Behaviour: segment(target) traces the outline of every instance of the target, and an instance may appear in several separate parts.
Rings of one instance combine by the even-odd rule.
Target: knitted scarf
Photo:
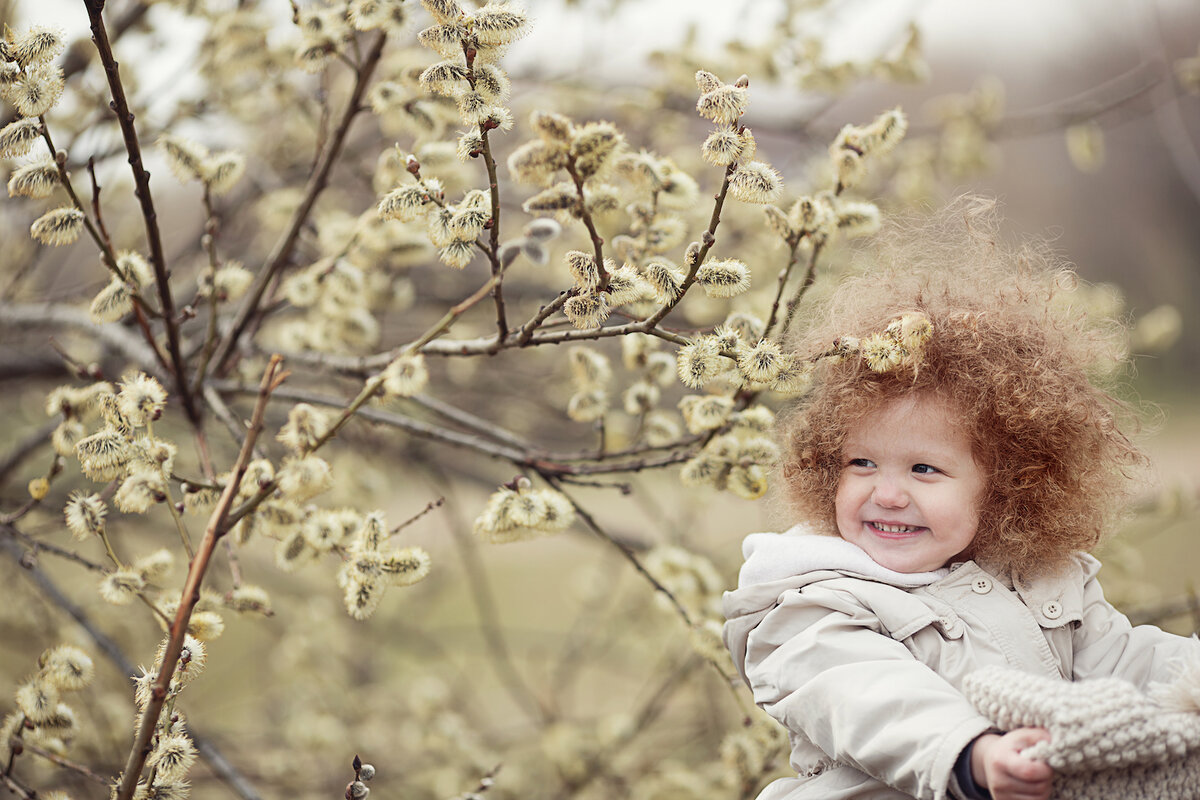
[[[1200,662],[1179,669],[1171,682],[1152,686],[1147,694],[1125,680],[1111,678],[1074,682],[1051,679],[1002,667],[987,667],[967,677],[963,692],[983,715],[1004,731],[1022,727],[1040,727],[1049,731],[1050,739],[1027,748],[1024,754],[1047,763],[1055,770],[1053,800],[1200,800]]]

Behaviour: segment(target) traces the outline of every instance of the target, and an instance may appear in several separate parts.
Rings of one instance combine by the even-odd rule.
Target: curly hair
[[[1124,327],[1115,320],[1092,320],[1078,299],[1075,275],[1043,245],[1011,248],[998,241],[994,204],[970,196],[955,202],[939,215],[894,227],[882,237],[880,267],[843,281],[811,316],[812,324],[797,335],[792,348],[809,357],[827,351],[838,336],[869,337],[905,313],[922,313],[932,322],[933,332],[917,362],[889,372],[874,372],[859,358],[819,360],[813,390],[781,419],[783,481],[793,511],[835,533],[835,498],[842,466],[840,452],[848,431],[883,404],[903,396],[930,394],[950,403],[970,441],[974,458],[987,477],[976,535],[965,556],[1023,577],[1053,571],[1077,552],[1094,547],[1132,490],[1131,471],[1147,460],[1121,428],[1133,418],[1129,407],[1104,389],[1124,360]]]

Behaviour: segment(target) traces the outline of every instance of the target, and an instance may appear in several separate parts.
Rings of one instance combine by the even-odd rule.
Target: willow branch
[[[355,83],[340,122],[318,157],[315,167],[307,183],[302,201],[293,214],[287,228],[272,250],[247,293],[231,325],[217,347],[212,361],[218,371],[225,367],[237,346],[239,338],[245,333],[258,310],[268,287],[287,263],[296,244],[300,233],[319,197],[327,185],[332,168],[341,152],[352,122],[363,109],[362,99],[373,73],[379,62],[386,40],[386,34],[381,33],[376,36],[365,59],[358,68]]]
[[[117,323],[96,324],[85,310],[71,305],[52,303],[0,303],[0,326],[24,329],[46,327],[62,327],[79,329],[88,333],[101,344],[134,362],[144,371],[155,376],[161,376],[156,355],[145,341]]]
[[[94,783],[107,787],[109,786],[109,780],[85,766],[44,749],[30,742],[23,742],[24,749],[40,756],[59,766],[77,773],[83,776]]]
[[[789,255],[787,263],[780,273],[777,284],[777,289],[772,304],[768,320],[764,330],[764,338],[769,336],[776,322],[781,301],[788,281],[795,266],[798,262],[797,256],[801,239],[797,236],[789,239]]]
[[[637,321],[628,323],[584,330],[574,329],[534,332],[526,339],[521,331],[515,332],[501,343],[495,336],[467,339],[440,339],[427,341],[418,348],[423,355],[444,357],[492,355],[504,350],[533,346],[560,344],[570,342],[599,340],[622,336],[632,333],[644,333],[680,345],[690,344],[691,340],[685,336],[657,327],[647,329],[645,321]],[[331,369],[344,374],[362,375],[384,368],[400,354],[412,347],[412,343],[367,356],[349,356],[308,351],[283,351],[289,363]],[[478,300],[486,296],[488,284],[484,285],[474,296]],[[445,318],[429,331],[445,332]],[[555,310],[561,306],[561,302],[554,301]],[[430,338],[428,334],[421,340]]]
[[[0,461],[0,485],[4,484],[12,472],[27,458],[49,441],[54,431],[59,426],[59,419],[53,419],[18,442]]]
[[[560,309],[569,297],[569,292],[562,292],[552,301],[541,307],[537,313],[519,330],[515,340],[515,345],[522,348],[531,342],[536,330],[554,313]]]
[[[219,222],[212,201],[210,188],[206,183],[203,192],[203,202],[206,213],[205,231],[202,237],[202,244],[207,254],[209,277],[209,317],[199,363],[196,369],[192,384],[196,392],[202,384],[217,344],[219,306],[216,275],[219,267],[219,260],[216,248],[216,236],[219,226]]]
[[[360,405],[355,414],[363,419],[388,425],[415,436],[473,450],[488,456],[507,461],[518,467],[538,470],[555,477],[597,475],[636,472],[667,467],[685,462],[694,455],[696,439],[682,440],[670,446],[646,451],[646,455],[634,458],[615,459],[610,455],[602,462],[574,463],[588,458],[579,453],[562,454],[533,450],[528,451],[487,440],[480,437],[432,425],[392,412]],[[345,402],[336,398],[305,390],[283,387],[273,393],[274,397],[330,407],[343,407]],[[250,393],[250,387],[233,382],[213,381],[210,385],[216,392]],[[230,516],[237,516],[239,512],[235,510]]]
[[[575,186],[578,198],[580,218],[587,230],[593,247],[595,262],[599,279],[595,291],[602,292],[607,288],[610,278],[609,274],[604,264],[603,249],[603,240],[598,234],[590,211],[587,206],[584,191],[584,181],[577,171],[574,156],[570,156],[567,163],[566,169]]]
[[[813,243],[808,264],[804,278],[793,296],[788,300],[785,318],[778,337],[782,339],[787,333],[793,321],[796,310],[803,297],[814,283],[816,266],[819,255],[825,243],[820,241]]]
[[[261,430],[269,397],[286,375],[277,375],[282,359],[273,356],[263,376],[250,425],[226,486],[209,520],[203,539],[191,564],[162,659],[162,664],[154,683],[150,698],[128,758],[115,796],[116,800],[131,800],[150,749],[150,743],[167,695],[168,688],[183,647],[184,639],[192,612],[199,599],[200,589],[217,543],[228,530],[227,517],[252,454],[255,440]]]
[[[691,616],[674,594],[646,569],[632,547],[604,531],[590,514],[573,498],[562,490],[562,485],[556,476],[538,470],[539,475],[556,490],[563,494],[574,508],[577,515],[594,534],[617,549],[621,554],[652,587],[666,598],[689,628],[693,626],[694,622]]]
[[[502,684],[515,703],[537,724],[544,725],[555,716],[546,703],[529,685],[516,668],[502,632],[503,628],[496,610],[498,605],[477,547],[471,535],[465,531],[462,519],[457,519],[449,527],[467,575],[466,584],[480,621],[480,630],[486,646],[492,657],[488,660],[495,670]]]
[[[726,168],[721,186],[715,198],[714,206],[708,227],[702,239],[701,247],[693,264],[690,265],[689,271],[676,296],[663,305],[657,312],[641,323],[640,332],[651,333],[655,331],[655,326],[673,310],[694,283],[699,269],[716,240],[715,235],[720,222],[720,217],[728,192],[731,177],[736,168],[734,163]]]
[[[33,581],[41,593],[75,620],[94,643],[124,677],[137,675],[137,667],[125,655],[118,644],[95,625],[84,611],[61,591],[57,585],[35,564],[25,562],[20,546],[10,539],[0,538],[0,548],[4,548],[23,568],[24,573]],[[216,775],[230,786],[242,800],[261,800],[259,794],[224,756],[219,749],[197,730],[194,724],[189,723],[189,733],[200,757],[211,767]]]
[[[201,424],[201,416],[192,396],[180,347],[180,337],[174,300],[171,292],[161,237],[149,184],[149,173],[143,166],[140,146],[132,112],[128,104],[102,16],[104,0],[83,0],[87,9],[94,42],[104,68],[112,98],[112,107],[123,135],[129,163],[134,176],[135,194],[139,201],[146,230],[167,340],[167,345],[174,382],[189,421],[198,429]]]
[[[484,435],[509,446],[525,450],[532,450],[532,445],[514,434],[498,426],[495,422],[478,417],[464,410],[428,395],[418,394],[407,399],[412,402],[444,418],[457,423],[476,433]]]

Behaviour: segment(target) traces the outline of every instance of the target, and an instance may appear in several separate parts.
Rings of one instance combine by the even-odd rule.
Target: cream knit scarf
[[[1026,755],[1047,762],[1055,771],[1053,800],[1200,800],[1200,662],[1179,669],[1173,682],[1154,685],[1147,694],[1117,677],[1069,683],[1001,667],[988,667],[967,677],[963,690],[977,709],[1003,731],[1023,727],[1047,728],[1051,738],[1024,751]]]

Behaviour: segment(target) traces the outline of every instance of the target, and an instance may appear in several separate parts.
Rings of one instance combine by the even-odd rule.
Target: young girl
[[[1039,728],[997,732],[960,692],[965,677],[984,666],[1003,665],[1068,681],[1116,675],[1140,686],[1170,677],[1173,661],[1200,660],[1200,642],[1131,623],[1105,600],[1096,578],[1100,563],[1087,554],[1130,493],[1129,470],[1145,460],[1118,427],[1122,406],[1092,382],[1119,362],[1118,326],[1100,327],[1088,319],[1066,273],[1037,251],[1009,252],[994,242],[989,212],[972,213],[968,203],[953,208],[944,222],[907,237],[918,245],[894,251],[893,265],[841,283],[797,348],[818,359],[814,386],[785,424],[784,481],[800,523],[785,533],[749,535],[738,589],[725,595],[726,641],[755,701],[789,730],[796,778],[779,779],[764,790],[759,800],[915,798],[1050,798],[1053,772],[1020,752],[1049,734]]]

